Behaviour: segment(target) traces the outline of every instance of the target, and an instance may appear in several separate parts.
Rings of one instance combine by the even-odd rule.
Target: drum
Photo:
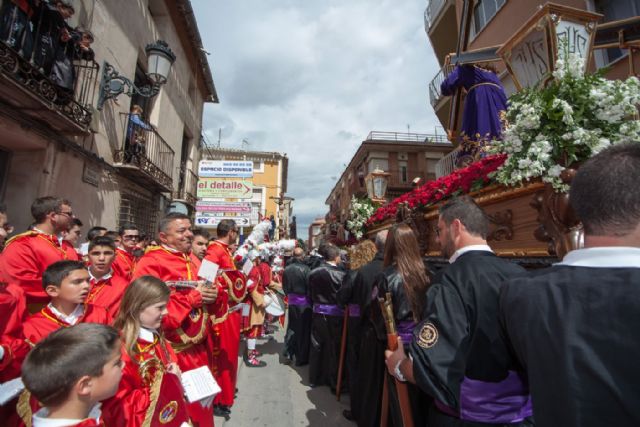
[[[265,312],[273,316],[282,316],[285,312],[285,306],[283,298],[277,293],[267,289],[264,296],[265,308]]]

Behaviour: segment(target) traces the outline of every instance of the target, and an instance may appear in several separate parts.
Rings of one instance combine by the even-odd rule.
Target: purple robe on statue
[[[502,128],[500,117],[501,111],[507,111],[507,99],[502,85],[497,75],[490,71],[471,65],[459,65],[450,73],[441,85],[441,93],[446,96],[453,95],[456,89],[463,87],[467,92],[462,119],[461,138],[467,137],[473,142],[480,140],[500,139]],[[462,145],[466,155],[475,155],[471,151],[468,143]]]

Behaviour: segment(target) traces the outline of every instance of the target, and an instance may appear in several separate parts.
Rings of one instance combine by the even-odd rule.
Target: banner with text
[[[239,178],[200,178],[198,182],[197,191],[197,198],[226,198],[247,199],[251,199],[253,195],[253,184],[251,180]]]
[[[199,163],[199,168],[198,175],[202,178],[220,178],[224,177],[233,178],[253,178],[253,161],[209,160],[201,160]]]
[[[237,226],[244,227],[250,226],[251,222],[249,217],[233,216],[234,217],[214,216],[208,216],[206,213],[196,212],[195,221],[196,226],[201,227],[214,227],[218,225],[222,219],[230,219],[234,220]]]
[[[232,216],[239,214],[245,214],[241,216],[250,216],[252,210],[251,207],[251,203],[247,202],[233,202],[211,201],[205,201],[201,200],[196,203],[196,211],[204,213],[216,213],[229,214],[234,214]]]

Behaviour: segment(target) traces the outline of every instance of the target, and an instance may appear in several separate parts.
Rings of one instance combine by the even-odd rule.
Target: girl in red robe
[[[170,290],[164,282],[154,276],[142,276],[131,283],[125,292],[114,326],[121,332],[123,342],[122,357],[124,365],[121,383],[115,396],[103,403],[103,413],[106,426],[128,427],[149,426],[177,427],[189,422],[187,403],[184,398],[176,356],[169,343],[164,339],[160,328],[163,318],[167,313]]]

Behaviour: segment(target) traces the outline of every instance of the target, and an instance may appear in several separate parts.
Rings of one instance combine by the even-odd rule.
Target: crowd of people
[[[247,367],[265,367],[256,348],[256,340],[274,332],[269,325],[275,319],[265,314],[265,294],[279,292],[281,279],[277,268],[272,269],[273,255],[256,249],[252,242],[245,243],[246,255],[234,257],[239,231],[233,220],[222,220],[212,238],[206,230],[192,230],[189,216],[171,212],[159,221],[157,240],[147,240],[135,224],[123,224],[118,231],[110,231],[104,227],[92,227],[87,234],[87,244],[76,247],[83,223],[74,216],[71,202],[57,197],[41,197],[32,202],[31,213],[34,221],[29,230],[6,239],[13,229],[9,224],[6,207],[0,206],[0,303],[2,314],[0,325],[0,382],[8,384],[21,376],[23,385],[12,388],[15,393],[0,408],[0,418],[6,426],[33,426],[104,425],[110,426],[183,425],[213,426],[215,415],[229,417],[237,391],[236,384],[241,337],[247,342],[243,358]],[[221,390],[215,395],[193,401],[184,398],[187,386],[180,382],[185,374],[205,367]],[[212,277],[200,272],[203,262],[217,267]]]
[[[75,248],[82,223],[74,217],[71,202],[55,197],[40,197],[31,204],[32,227],[4,241],[12,231],[5,207],[0,207],[0,376],[2,386],[0,418],[6,426],[154,426],[213,425],[215,414],[229,416],[236,395],[239,351],[247,367],[265,367],[255,343],[267,334],[272,317],[265,313],[267,295],[284,292],[288,303],[288,321],[283,352],[285,363],[308,364],[310,387],[327,386],[334,393],[350,393],[350,408],[343,415],[361,426],[395,425],[460,426],[564,426],[640,426],[640,412],[637,408],[639,371],[632,362],[640,355],[631,332],[640,319],[640,295],[634,286],[640,282],[640,193],[636,191],[640,167],[640,144],[621,144],[605,150],[580,167],[570,189],[570,202],[584,225],[584,248],[569,252],[557,266],[529,272],[511,261],[496,256],[487,242],[489,222],[483,210],[468,195],[452,198],[440,207],[436,234],[449,264],[439,269],[423,260],[414,231],[402,222],[351,248],[348,254],[329,242],[307,256],[299,246],[283,264],[250,239],[238,248],[238,228],[232,220],[221,221],[213,238],[205,230],[192,230],[188,215],[169,213],[159,221],[156,242],[145,242],[135,224],[123,224],[117,232],[98,226],[88,230],[88,245]],[[204,368],[221,388],[218,394],[192,399],[183,380]]]
[[[440,207],[436,232],[442,253],[450,262],[443,268],[423,263],[416,236],[407,224],[398,224],[351,249],[350,265],[345,265],[337,247],[326,243],[319,247],[320,259],[305,259],[300,249],[283,272],[283,287],[289,298],[289,321],[284,355],[299,364],[309,363],[309,384],[350,392],[350,408],[342,414],[359,426],[424,425],[431,427],[466,426],[640,426],[639,393],[640,370],[633,364],[640,352],[631,332],[640,319],[640,262],[640,192],[636,191],[640,176],[640,144],[620,144],[607,149],[581,166],[571,185],[570,203],[584,226],[584,248],[571,251],[557,265],[529,272],[515,263],[495,255],[488,243],[489,221],[484,211],[468,196],[454,197]],[[388,317],[379,301],[390,295],[393,315]],[[347,340],[340,339],[346,329]]]

